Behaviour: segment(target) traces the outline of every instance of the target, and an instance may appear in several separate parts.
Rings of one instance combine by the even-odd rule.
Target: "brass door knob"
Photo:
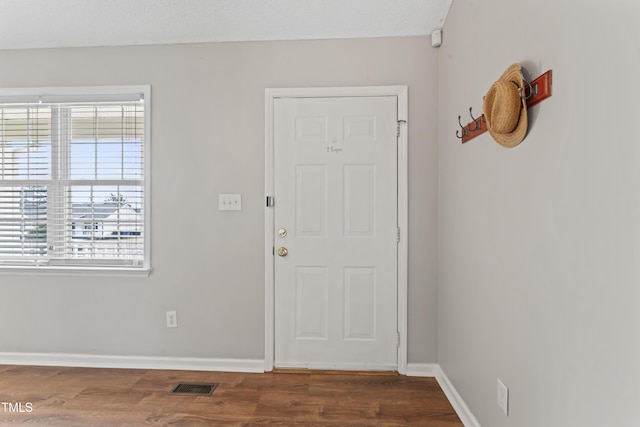
[[[280,257],[284,257],[288,255],[288,249],[284,247],[280,247],[278,250],[278,254]]]

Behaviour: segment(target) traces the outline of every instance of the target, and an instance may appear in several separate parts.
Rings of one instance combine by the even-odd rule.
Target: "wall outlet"
[[[166,327],[169,328],[174,328],[178,326],[177,320],[177,316],[176,311],[167,311],[166,314]]]
[[[509,396],[508,389],[504,383],[499,379],[497,379],[497,401],[498,405],[508,417],[508,404]]]

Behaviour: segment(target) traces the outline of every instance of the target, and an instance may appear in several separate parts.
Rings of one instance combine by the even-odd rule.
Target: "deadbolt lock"
[[[279,237],[283,238],[287,236],[287,230],[283,228],[280,228],[278,231],[278,233]]]

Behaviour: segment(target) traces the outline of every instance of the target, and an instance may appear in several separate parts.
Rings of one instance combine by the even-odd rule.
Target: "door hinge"
[[[401,123],[406,123],[406,120],[398,120],[397,123],[397,138],[399,138],[400,134],[400,127]]]
[[[267,196],[266,199],[266,207],[273,207],[275,205],[275,201],[273,196]]]
[[[401,232],[400,227],[397,227],[397,242],[400,242],[401,238]]]
[[[396,334],[397,334],[396,336],[397,338],[396,343],[396,347],[399,348],[400,348],[400,340],[401,340],[399,331],[397,331]]]

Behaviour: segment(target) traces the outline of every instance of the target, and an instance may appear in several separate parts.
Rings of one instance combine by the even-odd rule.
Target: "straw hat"
[[[524,138],[527,132],[528,122],[526,100],[524,94],[524,82],[520,64],[512,64],[491,87],[484,98],[483,109],[488,131],[500,145],[510,148],[519,144]]]

